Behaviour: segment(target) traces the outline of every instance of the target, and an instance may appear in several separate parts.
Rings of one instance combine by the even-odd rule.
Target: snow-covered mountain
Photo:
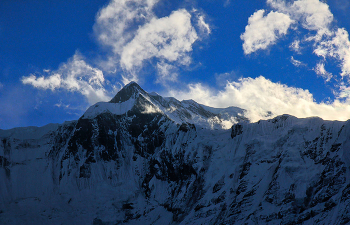
[[[350,222],[350,122],[326,121],[319,118],[300,119],[287,115],[282,115],[273,119],[250,123],[244,116],[245,110],[237,108],[217,109],[199,104],[191,100],[179,101],[173,98],[165,98],[155,93],[147,93],[134,82],[126,86],[108,103],[98,103],[90,107],[79,120],[40,127],[17,128],[9,130],[0,130],[0,224],[285,224],[346,224]]]
[[[159,113],[178,124],[185,123],[191,123],[201,127],[222,129],[223,128],[229,129],[234,124],[241,121],[249,121],[244,115],[246,111],[237,107],[232,107],[221,109],[214,108],[202,105],[192,100],[179,101],[172,97],[164,98],[156,93],[155,92],[149,93],[145,92],[137,83],[131,82],[118,92],[116,96],[109,102],[100,102],[90,107],[83,116],[84,119],[91,119],[102,113],[107,112],[116,115],[122,115],[127,113],[134,108],[144,114],[150,114]]]

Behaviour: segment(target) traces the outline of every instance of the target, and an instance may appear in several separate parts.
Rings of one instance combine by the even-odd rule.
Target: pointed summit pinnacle
[[[133,96],[134,96],[138,93],[140,93],[145,94],[146,92],[135,82],[133,81],[123,87],[115,96],[115,97],[110,100],[110,103],[117,103],[124,102],[128,100]]]

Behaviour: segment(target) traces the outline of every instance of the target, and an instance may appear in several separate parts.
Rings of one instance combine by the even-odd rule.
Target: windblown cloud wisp
[[[96,103],[98,101],[107,101],[110,97],[105,89],[104,84],[105,80],[102,71],[86,63],[86,62],[78,51],[74,56],[65,63],[61,64],[58,70],[48,73],[51,74],[47,77],[42,76],[38,77],[36,75],[32,74],[29,76],[21,78],[24,84],[30,84],[37,88],[44,89],[50,89],[53,91],[57,89],[64,89],[73,92],[78,92],[85,96],[89,103],[90,104]]]

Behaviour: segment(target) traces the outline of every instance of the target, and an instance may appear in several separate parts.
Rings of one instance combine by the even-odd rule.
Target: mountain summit
[[[350,224],[350,218],[350,122],[325,121],[319,118],[300,119],[289,115],[282,115],[273,119],[250,123],[244,117],[245,110],[234,107],[218,109],[199,104],[192,100],[179,101],[174,98],[166,98],[154,93],[149,94],[135,83],[130,83],[118,92],[110,102],[100,102],[90,107],[79,120],[40,127],[19,128],[0,131],[0,224],[159,224],[312,224]]]
[[[146,93],[137,83],[132,81],[121,89],[115,96],[115,97],[110,100],[110,103],[119,103],[124,102],[135,96],[135,95],[139,93],[143,94],[147,94]]]
[[[199,104],[192,100],[179,101],[176,99],[171,97],[165,98],[155,93],[150,94],[145,91],[135,82],[131,82],[120,90],[111,101],[98,103],[90,107],[83,116],[83,118],[93,118],[102,113],[110,113],[116,115],[123,115],[130,111],[137,111],[142,114],[159,113],[163,114],[169,119],[179,124],[184,123],[190,123],[205,127],[209,127],[213,129],[228,129],[234,124],[241,121],[248,121],[248,119],[244,116],[245,110],[235,107],[231,107],[224,109],[213,108]]]

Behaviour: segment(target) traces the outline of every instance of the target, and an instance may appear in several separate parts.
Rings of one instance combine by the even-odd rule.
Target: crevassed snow
[[[90,119],[93,118],[102,113],[109,112],[113,114],[120,115],[122,115],[131,110],[135,103],[135,99],[134,98],[130,98],[130,99],[126,101],[121,103],[117,103],[101,102],[97,103],[89,108],[88,109],[84,114],[82,118],[86,119]]]

